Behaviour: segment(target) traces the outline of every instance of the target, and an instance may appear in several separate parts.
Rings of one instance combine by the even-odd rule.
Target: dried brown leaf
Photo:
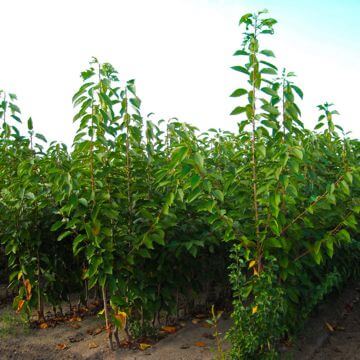
[[[334,328],[330,323],[326,322],[325,323],[325,324],[327,328],[330,332],[334,332],[335,331]]]
[[[56,349],[59,350],[63,350],[67,348],[67,345],[63,343],[58,343],[60,344],[56,344]]]
[[[161,330],[169,334],[172,334],[176,332],[177,331],[176,327],[172,326],[165,326],[161,328]]]
[[[195,346],[200,347],[205,347],[206,345],[204,342],[200,341],[199,341],[195,343]]]
[[[96,343],[92,341],[89,343],[89,349],[93,349],[98,347],[99,345]]]

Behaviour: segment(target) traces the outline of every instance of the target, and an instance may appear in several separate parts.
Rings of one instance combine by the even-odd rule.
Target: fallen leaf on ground
[[[82,321],[81,317],[73,317],[68,320],[71,322],[81,322]]]
[[[146,343],[140,343],[139,345],[139,349],[143,351],[151,347],[151,345]]]
[[[89,349],[93,349],[98,347],[99,345],[98,344],[94,342],[90,342],[89,345]]]
[[[326,326],[330,332],[334,332],[334,328],[330,323],[326,322],[325,323]]]
[[[41,323],[39,326],[40,329],[44,329],[48,328],[48,324],[44,322],[45,323]]]
[[[200,326],[204,328],[210,328],[214,327],[210,324],[206,322],[203,323],[202,322]]]
[[[200,341],[199,341],[195,343],[195,346],[200,347],[205,347],[206,345],[204,342]]]
[[[177,331],[176,327],[172,326],[165,326],[161,328],[161,330],[169,334],[172,334],[176,332]]]
[[[76,329],[82,328],[80,327],[82,326],[76,323],[74,323],[69,325],[71,326],[69,327]]]
[[[193,325],[194,324],[197,324],[202,321],[199,319],[195,319],[197,318],[193,319],[192,320]]]
[[[67,348],[67,345],[63,343],[60,343],[56,345],[56,349],[61,350],[63,350]]]
[[[62,322],[66,320],[65,319],[63,316],[55,316],[53,320],[58,322]]]
[[[203,314],[200,313],[200,314],[195,315],[195,317],[199,319],[203,319],[207,317],[207,315]]]

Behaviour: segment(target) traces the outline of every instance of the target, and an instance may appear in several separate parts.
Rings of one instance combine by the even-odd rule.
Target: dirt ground
[[[209,360],[214,358],[215,341],[211,336],[212,330],[207,327],[203,321],[196,322],[191,320],[182,323],[182,327],[174,334],[169,335],[146,350],[117,350],[113,352],[109,351],[105,332],[100,330],[103,326],[103,320],[95,316],[82,318],[82,321],[67,322],[47,329],[27,329],[9,307],[2,307],[0,311],[0,359],[32,359],[88,359],[155,360]],[[360,289],[359,284],[350,284],[341,293],[330,296],[325,303],[321,305],[307,322],[295,341],[291,344],[283,345],[280,349],[282,359],[331,360],[360,360]],[[223,320],[220,324],[221,330],[224,334],[230,325],[230,320]]]
[[[160,341],[144,351],[136,350],[121,349],[111,352],[108,348],[108,344],[103,326],[103,320],[94,316],[85,318],[81,321],[68,322],[44,329],[26,329],[11,309],[7,307],[0,310],[0,359],[42,360],[63,359],[117,359],[126,360],[147,359],[166,360],[170,359],[179,360],[209,360],[214,358],[215,341],[211,335],[213,331],[209,328],[204,320],[190,320],[182,323],[182,327],[175,334],[170,334]],[[230,325],[230,320],[222,320],[218,326],[224,334]]]
[[[347,286],[340,294],[334,293],[321,305],[317,309],[306,323],[303,329],[294,343],[290,348],[283,348],[282,359],[305,360],[353,360],[360,359],[360,283],[352,283]]]

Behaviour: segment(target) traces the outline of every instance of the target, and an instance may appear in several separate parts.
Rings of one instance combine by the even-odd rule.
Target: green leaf
[[[245,112],[246,111],[246,107],[242,107],[240,106],[238,107],[237,107],[232,111],[230,115],[237,115]]]
[[[275,69],[271,68],[264,68],[259,72],[262,74],[277,75],[277,71]]]
[[[224,200],[224,195],[222,191],[218,190],[214,190],[213,193],[214,196],[221,202],[225,201]]]
[[[296,148],[292,148],[291,151],[292,155],[297,158],[301,160],[303,160],[303,153],[300,149]]]
[[[343,242],[348,243],[349,243],[351,242],[351,238],[349,232],[345,229],[340,230],[336,235],[336,238]]]
[[[238,50],[232,55],[235,56],[248,56],[249,54],[247,51],[243,50]]]
[[[229,96],[234,97],[239,97],[244,95],[248,93],[249,92],[245,89],[240,88],[236,90]]]
[[[262,109],[268,112],[273,115],[278,115],[280,114],[279,110],[275,107],[269,104],[264,104],[262,107]]]
[[[183,161],[187,155],[188,153],[188,148],[184,146],[180,146],[182,147],[175,148],[172,154],[172,162],[175,163],[179,163]]]
[[[240,18],[239,23],[240,26],[242,23],[246,23],[250,20],[248,19],[251,19],[253,15],[250,13],[248,13],[244,15]]]
[[[57,239],[59,241],[60,241],[72,234],[72,232],[70,231],[66,231],[60,235]]]
[[[56,222],[52,225],[50,230],[52,231],[56,231],[57,230],[64,225],[64,224],[65,223],[60,220]]]
[[[248,70],[249,69],[244,68],[246,67],[240,66],[234,66],[230,68],[232,69],[239,72],[249,75],[250,74]]]
[[[271,88],[269,87],[265,87],[261,89],[263,92],[273,97],[277,97],[279,96],[277,92]]]
[[[78,253],[83,249],[78,246],[86,239],[86,236],[84,234],[80,234],[74,239],[73,244],[73,252],[74,256],[78,255]]]
[[[84,198],[80,198],[79,201],[79,203],[85,207],[88,207],[88,201]]]
[[[266,239],[264,242],[264,246],[267,248],[282,248],[282,245],[279,239],[275,237],[273,237]]]
[[[341,181],[340,186],[341,189],[345,195],[350,195],[350,191],[348,183],[347,184],[346,180],[342,180],[344,181]]]
[[[198,186],[199,186],[199,185],[201,181],[201,177],[199,175],[195,174],[190,178],[190,180],[191,188],[194,189]]]
[[[352,173],[348,172],[346,174],[345,172],[344,178],[349,185],[351,185],[353,181],[353,178]]]
[[[202,155],[198,153],[195,153],[194,158],[194,160],[196,164],[199,168],[201,170],[203,169],[204,163],[204,159]]]
[[[33,122],[31,117],[30,116],[27,123],[28,129],[29,130],[33,130]]]
[[[259,144],[256,146],[256,150],[258,151],[262,158],[265,158],[266,156],[266,149],[264,145],[263,144]]]
[[[298,95],[302,100],[304,96],[304,95],[302,90],[298,87],[294,85],[291,85],[291,87]]]
[[[41,134],[37,133],[36,132],[35,137],[45,142],[47,142],[47,139]]]
[[[269,50],[264,50],[260,51],[260,53],[268,57],[275,57],[275,55],[273,51]]]

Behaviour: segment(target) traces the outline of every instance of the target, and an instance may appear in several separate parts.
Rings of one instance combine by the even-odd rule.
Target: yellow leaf
[[[60,343],[56,345],[56,349],[61,350],[63,350],[67,348],[67,345],[63,343]]]
[[[93,229],[92,227],[92,232],[94,236],[95,236],[99,235],[100,231],[100,227],[96,226],[95,225]]]
[[[259,274],[257,270],[256,269],[255,267],[253,270],[254,276],[259,276]]]
[[[122,329],[125,329],[126,325],[127,315],[125,312],[118,311],[118,312],[119,313],[115,314],[115,318],[119,321]]]
[[[253,307],[252,308],[252,314],[255,314],[258,310],[258,306],[257,305]]]
[[[40,329],[44,329],[48,328],[48,324],[44,322],[45,323],[41,323],[39,326]]]
[[[328,329],[330,332],[334,332],[334,328],[330,323],[326,322],[325,324]]]
[[[249,269],[255,266],[256,262],[257,261],[253,260],[251,261],[250,261],[249,265]]]
[[[151,345],[146,343],[140,343],[139,345],[139,349],[143,351],[151,347]]]

